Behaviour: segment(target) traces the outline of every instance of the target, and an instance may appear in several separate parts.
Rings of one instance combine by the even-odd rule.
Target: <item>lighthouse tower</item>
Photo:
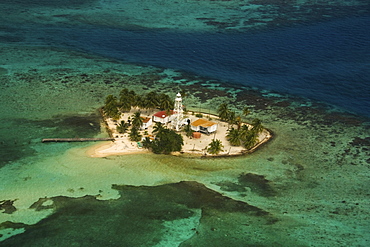
[[[174,106],[174,113],[175,117],[173,121],[172,120],[173,125],[177,132],[178,131],[179,131],[181,127],[181,123],[183,119],[183,110],[181,94],[179,93],[177,93]]]

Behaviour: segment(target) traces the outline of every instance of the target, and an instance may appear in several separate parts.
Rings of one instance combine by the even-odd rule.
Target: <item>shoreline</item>
[[[178,132],[182,135],[184,142],[181,152],[173,152],[169,155],[173,156],[191,158],[211,158],[232,157],[241,156],[253,153],[273,139],[273,134],[271,130],[264,128],[259,135],[257,143],[251,148],[247,149],[242,146],[232,146],[226,138],[227,132],[230,126],[225,122],[219,120],[218,116],[206,113],[200,113],[213,121],[217,122],[218,128],[216,133],[208,135],[202,134],[200,139],[185,136],[184,132]],[[115,139],[114,141],[102,143],[92,146],[85,152],[89,157],[100,158],[111,156],[116,156],[134,154],[153,153],[149,150],[138,146],[137,142],[130,141],[127,133],[121,134],[116,131],[115,127],[118,121],[113,121],[110,119],[105,117],[101,109],[99,109],[103,122],[109,136]],[[221,140],[224,149],[218,154],[209,154],[206,150],[209,144],[213,139],[217,139]],[[135,112],[139,110],[134,108],[128,113],[123,114],[123,118],[119,120],[125,120]],[[194,120],[195,116],[198,112],[192,111],[192,115],[188,116]],[[152,126],[147,129],[150,134],[152,130]],[[244,124],[251,125],[245,122],[241,122]],[[150,111],[146,114],[150,115]]]

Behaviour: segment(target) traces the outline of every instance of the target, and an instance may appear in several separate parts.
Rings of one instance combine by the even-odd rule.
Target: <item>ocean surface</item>
[[[19,1],[4,1],[3,15],[9,19],[0,24],[0,246],[183,246],[273,246],[370,246],[369,198],[368,194],[370,143],[369,123],[370,111],[370,15],[351,14],[350,8],[346,17],[304,21],[290,25],[265,27],[260,29],[207,31],[140,27],[120,28],[114,25],[97,25],[62,21],[58,24],[49,21],[48,17],[63,18],[65,13],[53,12],[65,8],[72,12],[92,6],[101,9],[100,2],[114,6],[114,1],[67,1],[51,0]],[[200,102],[215,111],[216,103],[229,102],[239,113],[247,104],[253,110],[247,121],[256,117],[275,134],[273,140],[253,154],[234,158],[202,159],[146,154],[94,158],[87,155],[92,145],[84,143],[41,143],[41,138],[64,137],[107,137],[96,109],[102,106],[107,94],[117,94],[123,86],[145,91],[174,92],[182,82],[199,81],[185,86],[192,95],[186,99],[196,106]],[[19,21],[7,12],[18,8],[22,15],[33,14],[31,21]],[[148,1],[125,1],[134,4]],[[160,5],[165,1],[154,1]]]
[[[22,37],[22,43],[39,46],[61,47],[129,62],[156,66],[186,71],[236,84],[300,96],[328,103],[361,115],[370,117],[370,82],[368,78],[370,71],[370,32],[367,31],[370,24],[370,16],[352,17],[315,24],[306,24],[270,30],[241,33],[237,32],[211,33],[193,33],[170,31],[143,30],[129,31],[118,29],[89,26],[85,27],[35,26],[18,26],[15,36]]]

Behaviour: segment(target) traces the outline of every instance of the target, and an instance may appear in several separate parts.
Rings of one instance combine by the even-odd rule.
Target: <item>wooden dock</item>
[[[81,142],[104,141],[113,141],[116,139],[112,138],[44,138],[46,139],[42,139],[43,144],[45,142]]]

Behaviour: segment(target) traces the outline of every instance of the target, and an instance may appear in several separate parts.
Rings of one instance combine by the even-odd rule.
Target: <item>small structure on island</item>
[[[173,109],[174,114],[171,117],[171,122],[174,129],[176,129],[178,132],[184,123],[183,120],[184,120],[183,111],[182,98],[180,93],[177,93],[174,106],[174,111]]]
[[[155,113],[153,116],[153,121],[155,122],[159,122],[163,124],[165,124],[169,122],[170,120],[170,116],[173,115],[173,111],[168,112],[164,111],[162,111]]]
[[[146,129],[150,126],[152,125],[152,118],[148,117],[140,117],[144,120],[143,121],[141,128],[144,129]]]
[[[215,132],[217,129],[217,123],[210,121],[209,121],[205,119],[197,119],[197,120],[191,123],[191,129],[197,132],[206,133],[204,134],[209,134]]]
[[[193,138],[197,139],[201,138],[201,133],[199,132],[193,132],[192,135]]]

